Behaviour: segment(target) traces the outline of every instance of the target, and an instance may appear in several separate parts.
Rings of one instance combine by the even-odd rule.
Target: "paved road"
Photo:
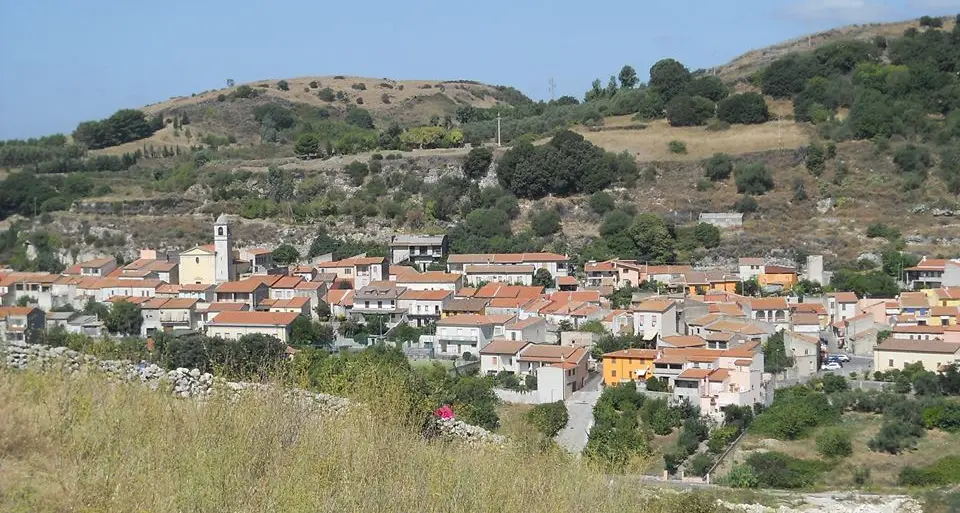
[[[827,372],[832,372],[849,378],[850,372],[857,372],[858,378],[862,378],[864,371],[869,371],[872,375],[873,367],[873,357],[849,355],[851,360],[852,361],[844,363],[842,369],[837,371],[821,371],[820,374]]]
[[[590,378],[584,388],[572,394],[566,403],[569,419],[566,427],[558,433],[555,440],[570,453],[580,454],[587,443],[587,437],[593,421],[593,409],[601,393],[600,388],[602,377],[598,372]]]

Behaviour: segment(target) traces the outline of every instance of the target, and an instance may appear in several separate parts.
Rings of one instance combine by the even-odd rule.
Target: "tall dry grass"
[[[409,512],[550,512],[575,511],[716,512],[715,501],[710,497],[631,485],[611,484],[609,478],[586,471],[574,460],[556,451],[534,454],[513,446],[476,448],[423,440],[414,432],[361,412],[325,419],[268,395],[246,397],[239,402],[181,400],[134,385],[121,385],[91,376],[68,379],[52,374],[0,372],[0,511],[166,512],[363,512],[386,511]]]

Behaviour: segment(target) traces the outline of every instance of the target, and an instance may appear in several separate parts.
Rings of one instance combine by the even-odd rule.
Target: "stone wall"
[[[244,392],[257,391],[271,391],[276,389],[275,385],[229,381],[195,369],[180,368],[168,371],[154,364],[136,363],[125,360],[104,360],[62,347],[51,347],[14,341],[7,343],[0,342],[0,369],[54,371],[70,374],[97,373],[122,382],[143,384],[153,390],[163,393],[171,393],[178,397],[202,399],[214,396],[223,396],[234,399]],[[505,438],[478,427],[454,419],[436,420],[431,435],[473,443],[490,443],[500,445],[505,444]],[[350,399],[294,388],[282,388],[284,398],[299,404],[311,405],[320,414],[341,414],[352,407]]]

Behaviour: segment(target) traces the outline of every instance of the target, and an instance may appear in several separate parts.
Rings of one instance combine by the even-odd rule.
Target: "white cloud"
[[[782,10],[782,14],[789,18],[805,21],[824,21],[858,23],[879,21],[895,11],[886,1],[876,0],[801,0],[786,5]],[[918,1],[947,1],[945,0],[914,0]]]

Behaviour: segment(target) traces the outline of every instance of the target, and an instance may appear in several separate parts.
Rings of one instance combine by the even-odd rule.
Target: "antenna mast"
[[[497,147],[501,146],[501,117],[499,112],[498,111],[497,122]]]

